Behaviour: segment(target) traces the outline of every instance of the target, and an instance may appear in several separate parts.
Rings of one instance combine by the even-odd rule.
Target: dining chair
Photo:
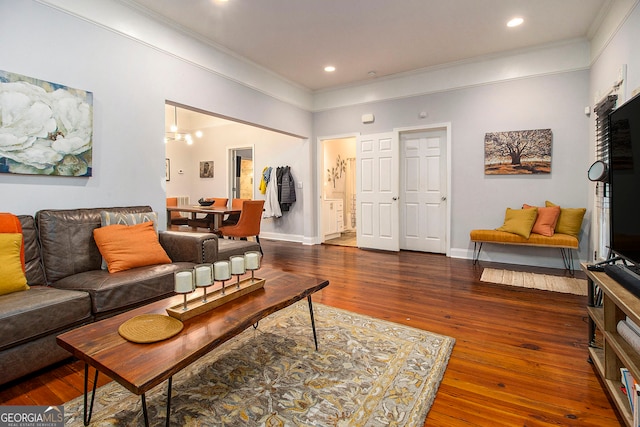
[[[171,211],[170,219],[171,225],[188,225],[188,218],[181,215],[181,213],[177,211]],[[177,197],[166,197],[166,206],[178,206]]]
[[[259,238],[261,222],[263,212],[264,200],[247,200],[242,203],[242,209],[239,220],[236,225],[223,226],[218,229],[219,235],[225,237],[245,239],[249,237],[255,237],[260,248],[260,252],[263,253],[260,243]]]
[[[222,226],[233,225],[237,224],[240,217],[240,213],[234,213],[227,216],[222,222]],[[240,209],[241,211],[244,202],[252,199],[233,198],[231,204],[231,209]]]

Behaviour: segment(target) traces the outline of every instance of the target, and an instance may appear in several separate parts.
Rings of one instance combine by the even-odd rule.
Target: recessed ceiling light
[[[336,67],[334,66],[325,66],[324,69],[326,72],[334,72],[336,69]]]
[[[522,24],[524,20],[520,17],[516,17],[516,18],[511,19],[507,24],[508,27],[514,27],[518,26]]]

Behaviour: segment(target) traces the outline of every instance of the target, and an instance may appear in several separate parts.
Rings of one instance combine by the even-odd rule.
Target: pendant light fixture
[[[170,131],[165,133],[165,139],[164,137],[165,144],[171,141],[185,141],[189,145],[193,145],[193,138],[191,133],[185,131],[181,131],[178,125],[178,120],[177,107],[173,105],[174,113],[173,124],[169,126]],[[201,138],[203,134],[199,129],[195,133],[196,138]]]

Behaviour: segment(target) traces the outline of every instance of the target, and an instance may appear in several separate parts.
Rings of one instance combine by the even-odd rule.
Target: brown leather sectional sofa
[[[19,215],[24,234],[26,274],[30,289],[0,296],[0,384],[6,383],[70,357],[69,353],[58,346],[54,337],[67,330],[107,317],[173,294],[174,284],[173,273],[177,270],[191,267],[198,263],[213,262],[260,249],[256,242],[220,239],[215,234],[159,231],[159,241],[173,263],[134,268],[114,273],[101,269],[102,257],[93,238],[93,230],[101,226],[101,211],[129,213],[152,212],[149,206],[56,210],[41,210],[35,216]]]

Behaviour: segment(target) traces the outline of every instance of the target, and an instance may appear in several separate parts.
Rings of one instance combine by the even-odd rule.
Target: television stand
[[[640,379],[640,354],[629,345],[626,340],[621,337],[617,330],[618,321],[628,318],[635,323],[640,325],[640,299],[615,279],[611,277],[606,273],[588,270],[588,265],[584,262],[581,266],[587,276],[589,293],[587,310],[589,331],[588,341],[589,345],[588,350],[590,360],[594,366],[594,370],[602,379],[603,387],[610,395],[626,425],[631,427],[633,423],[633,415],[627,397],[621,389],[622,385],[620,367],[626,367],[635,379]],[[598,295],[602,295],[601,303]]]

